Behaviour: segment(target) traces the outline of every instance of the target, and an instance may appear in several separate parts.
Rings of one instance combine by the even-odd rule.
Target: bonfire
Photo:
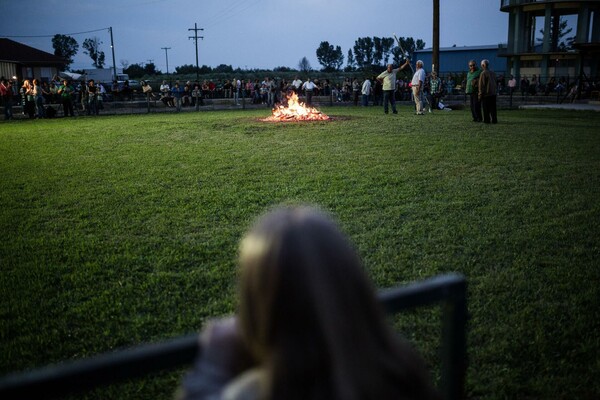
[[[287,94],[287,105],[277,105],[272,111],[272,116],[266,118],[262,121],[273,122],[298,121],[321,121],[328,120],[331,118],[315,108],[306,105],[298,100],[298,97],[296,93]]]

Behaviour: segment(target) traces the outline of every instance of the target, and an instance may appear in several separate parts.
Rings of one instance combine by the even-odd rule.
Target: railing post
[[[451,297],[444,302],[442,308],[442,334],[441,357],[442,364],[441,385],[442,391],[446,397],[446,400],[458,400],[463,399],[465,395],[464,390],[467,362],[466,328],[468,316],[466,296],[466,281],[458,282]]]

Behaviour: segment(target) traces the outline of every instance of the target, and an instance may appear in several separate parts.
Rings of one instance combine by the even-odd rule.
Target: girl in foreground
[[[200,337],[202,352],[193,370],[185,377],[178,394],[179,399],[295,400],[432,399],[439,397],[432,386],[422,360],[409,345],[400,340],[388,325],[371,284],[354,249],[332,220],[322,212],[306,207],[278,208],[260,218],[240,244],[240,262],[239,313],[236,317],[215,321],[205,328]]]

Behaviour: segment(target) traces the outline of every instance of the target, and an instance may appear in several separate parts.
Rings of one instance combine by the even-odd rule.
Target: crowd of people
[[[286,101],[286,97],[292,92],[304,96],[306,104],[311,105],[313,96],[328,96],[335,102],[367,106],[383,106],[385,112],[391,107],[393,113],[397,101],[414,101],[417,116],[445,107],[441,100],[447,95],[464,93],[470,98],[472,93],[472,78],[468,78],[471,72],[438,76],[435,71],[427,73],[419,60],[415,64],[415,68],[408,62],[395,69],[392,64],[378,76],[346,78],[339,82],[332,82],[328,79],[311,78],[301,79],[297,76],[290,80],[267,77],[263,79],[240,79],[210,80],[181,82],[177,80],[173,83],[165,80],[158,86],[142,81],[142,92],[147,99],[160,100],[167,107],[180,111],[184,107],[204,106],[206,99],[230,98],[238,106],[242,101],[270,107]],[[104,107],[104,102],[116,100],[133,100],[135,92],[129,85],[128,81],[121,82],[113,81],[111,85],[105,85],[99,82],[62,80],[56,77],[48,82],[37,79],[27,79],[18,83],[2,77],[0,84],[0,92],[6,120],[13,118],[12,105],[21,105],[24,115],[32,119],[55,116],[62,109],[63,116],[78,115],[97,115]],[[521,76],[519,81],[511,75],[507,82],[501,73],[495,77],[496,94],[512,94],[520,92],[523,99],[535,95],[556,93],[574,101],[578,88],[576,82],[570,82],[564,77],[557,79],[551,76],[545,84],[534,74],[530,79],[526,76]],[[597,83],[584,82],[581,90],[589,95],[600,87]],[[47,106],[60,104],[59,108]]]
[[[98,115],[105,101],[118,98],[132,100],[133,91],[129,86],[128,81],[122,82],[113,81],[108,91],[101,82],[97,82],[92,79],[86,81],[82,80],[61,79],[56,76],[49,81],[42,81],[38,79],[26,79],[19,83],[4,77],[0,78],[0,95],[4,109],[5,119],[14,119],[12,107],[18,105],[22,106],[22,113],[31,119],[44,118],[52,118],[59,111],[51,105],[58,105],[62,108],[63,116],[75,116],[75,111],[80,115]]]

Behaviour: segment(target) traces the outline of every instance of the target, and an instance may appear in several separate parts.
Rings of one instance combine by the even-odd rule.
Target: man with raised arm
[[[387,69],[380,74],[376,79],[382,83],[383,87],[383,95],[384,111],[387,115],[389,110],[388,103],[392,104],[391,105],[393,114],[397,114],[397,110],[395,104],[395,98],[396,76],[399,71],[404,69],[410,65],[408,58],[405,63],[401,67],[394,69],[392,64],[387,64]]]

